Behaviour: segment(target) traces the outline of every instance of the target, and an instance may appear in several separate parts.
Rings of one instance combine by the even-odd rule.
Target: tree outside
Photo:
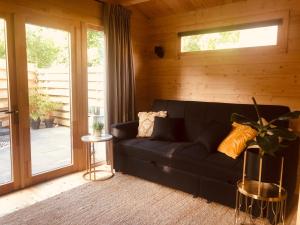
[[[94,30],[88,30],[87,34],[88,54],[89,55],[88,60],[88,66],[91,67],[96,66],[98,65],[103,66],[104,58],[104,49],[105,51],[104,44],[104,34],[105,33]]]
[[[5,25],[5,21],[2,19],[0,19],[0,59],[5,59],[6,57],[6,40],[5,38],[6,34]]]
[[[64,41],[60,42],[54,41],[53,36],[57,35],[57,34],[55,29],[47,28],[31,25],[26,25],[26,29],[27,57],[28,63],[36,64],[37,68],[47,68],[53,65],[58,64],[63,64],[68,61],[69,53],[69,46],[62,45],[59,43],[67,43]],[[90,67],[100,65],[104,62],[104,40],[104,36],[103,32],[96,32],[98,31],[89,30],[87,38],[88,42],[89,49],[91,58],[90,58],[88,63]],[[4,20],[0,25],[0,58],[5,60],[6,56],[5,29],[5,25]],[[69,38],[69,35],[65,35],[65,37],[60,37],[65,40]]]
[[[27,55],[27,59],[28,63],[34,64],[39,68],[47,68],[59,64],[64,64],[69,61],[69,33],[64,31],[59,30],[50,28],[42,27],[34,25],[26,24],[26,33]]]
[[[229,31],[227,32],[223,32],[206,34],[194,35],[190,36],[182,37],[182,52],[201,51],[205,50],[209,50],[224,49],[234,45],[235,44],[239,43],[240,37],[240,32],[238,31]]]

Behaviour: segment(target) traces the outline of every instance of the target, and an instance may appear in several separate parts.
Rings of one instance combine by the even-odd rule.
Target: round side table
[[[272,225],[285,224],[285,217],[286,205],[287,191],[283,188],[276,184],[272,183],[259,182],[255,180],[249,180],[245,179],[244,181],[242,180],[238,181],[237,186],[236,206],[235,213],[235,224],[254,224],[256,219],[261,219],[265,218],[269,219]],[[243,208],[245,211],[242,221],[242,223],[240,223],[240,212]],[[258,217],[253,216],[254,207],[258,208]]]
[[[86,172],[82,176],[86,179],[88,175],[88,179],[94,181],[101,180],[105,180],[113,177],[114,176],[113,155],[112,142],[113,136],[109,134],[105,134],[98,137],[91,135],[85,135],[81,137],[81,139],[86,145],[86,149],[85,147],[86,153]],[[95,148],[94,143],[95,145],[95,143],[96,142],[105,142],[107,143],[108,155],[106,155],[106,164],[110,164],[111,169],[109,173],[109,176],[105,176],[104,178],[97,178],[97,173],[101,173],[108,172],[107,170],[96,170]]]

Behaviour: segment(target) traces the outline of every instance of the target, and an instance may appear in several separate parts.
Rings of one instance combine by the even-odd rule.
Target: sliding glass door
[[[91,135],[93,132],[93,124],[100,122],[105,124],[105,66],[104,68],[105,60],[104,58],[105,54],[104,44],[105,46],[104,37],[104,32],[98,29],[94,28],[87,28],[87,67],[88,71],[87,75],[88,87],[88,130]],[[106,158],[106,142],[101,142],[99,143],[95,143],[96,155],[96,160],[98,163],[104,161]]]
[[[4,19],[0,19],[0,185],[11,183],[13,180],[13,167],[11,139],[11,119],[8,113],[10,109],[9,92],[8,80],[7,57],[7,48],[6,22]]]
[[[30,139],[31,167],[31,175],[33,176],[53,171],[73,165],[72,136],[72,108],[71,89],[72,85],[71,78],[71,36],[70,32],[60,29],[32,24],[26,23],[26,41],[27,63],[28,94],[29,102]]]
[[[15,186],[18,181],[18,163],[16,151],[16,141],[18,137],[16,130],[16,124],[18,113],[18,111],[14,108],[16,104],[14,92],[12,92],[15,88],[15,82],[12,78],[11,80],[12,74],[10,70],[11,56],[10,58],[8,53],[10,45],[10,40],[8,40],[7,21],[5,18],[0,18],[0,192],[6,192],[10,190]]]
[[[76,171],[84,169],[86,165],[84,147],[80,137],[88,132],[92,133],[92,127],[95,122],[105,122],[104,33],[96,26],[87,26],[72,20],[53,17],[48,17],[33,13],[10,13],[0,15],[0,195],[12,191]],[[106,159],[106,145],[102,143],[96,145],[96,155],[98,164]]]

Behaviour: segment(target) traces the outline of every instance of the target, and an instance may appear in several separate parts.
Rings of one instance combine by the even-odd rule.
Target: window
[[[226,49],[246,48],[264,46],[276,46],[278,41],[277,39],[278,37],[279,26],[283,20],[274,20],[276,21],[271,21],[253,24],[249,24],[239,25],[198,31],[184,32],[178,34],[181,38],[181,52],[185,52],[206,51]]]
[[[104,32],[100,30],[89,28],[87,31],[87,49],[88,83],[88,119],[89,133],[92,134],[93,132],[93,124],[96,122],[100,122],[105,123],[105,57],[105,49]],[[99,143],[95,143],[96,155],[96,162],[100,162],[106,160],[106,142],[101,142]]]
[[[71,33],[67,31],[49,27],[30,24],[25,24],[26,35],[28,70],[29,105],[30,121],[31,128],[30,132],[31,144],[31,163],[32,175],[36,175],[72,165],[73,164],[72,155],[72,131],[71,80]]]
[[[10,92],[8,83],[9,79],[7,53],[7,37],[6,20],[1,18],[0,19],[0,84],[1,88],[0,89],[0,127],[0,185],[9,183],[14,180],[13,173],[13,151],[11,143],[11,119],[9,115],[4,112],[10,109]]]

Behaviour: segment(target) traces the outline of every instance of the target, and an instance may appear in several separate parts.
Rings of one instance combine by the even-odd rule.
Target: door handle
[[[0,113],[7,114],[14,114],[15,115],[19,113],[19,111],[17,110],[11,110],[13,111],[5,110],[0,110]]]

